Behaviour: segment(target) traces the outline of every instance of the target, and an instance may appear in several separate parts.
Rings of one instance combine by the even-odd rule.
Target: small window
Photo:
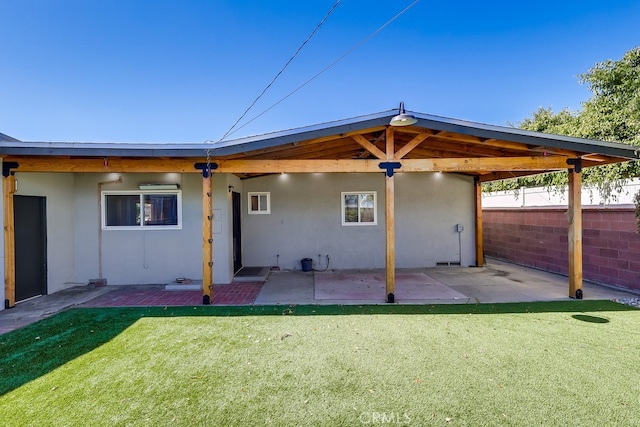
[[[376,192],[342,192],[342,225],[377,225],[377,213]]]
[[[248,192],[248,204],[249,214],[270,214],[270,192]]]
[[[146,192],[132,191],[130,192],[102,192],[102,217],[103,229],[181,229],[181,191],[171,192],[162,191],[154,192]]]

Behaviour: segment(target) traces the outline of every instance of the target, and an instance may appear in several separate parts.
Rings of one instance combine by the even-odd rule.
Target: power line
[[[420,0],[415,0],[401,11],[370,34],[348,51],[333,62],[282,98],[262,112],[241,126],[232,131],[233,127],[235,127],[240,120],[239,119],[234,126],[219,140],[222,141],[226,137],[233,134],[251,123],[281,103],[329,69],[360,47],[379,32],[385,28],[402,15],[415,5]]]
[[[283,72],[315,34],[328,18],[333,11],[334,11],[342,0],[337,0],[335,4],[331,8],[306,39],[275,76],[271,81],[255,99],[224,135],[220,139],[220,141],[224,140],[232,131],[258,101],[274,83]]]

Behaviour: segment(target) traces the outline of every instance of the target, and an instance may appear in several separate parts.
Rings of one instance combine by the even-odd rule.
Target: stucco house
[[[5,309],[13,306],[17,301],[105,278],[110,285],[168,283],[180,277],[202,280],[203,303],[210,302],[212,283],[230,283],[242,266],[277,266],[283,269],[301,269],[301,259],[310,258],[317,266],[339,269],[386,268],[386,293],[380,297],[393,302],[396,269],[439,265],[483,266],[482,235],[481,183],[492,180],[556,170],[570,170],[570,195],[579,194],[581,168],[637,158],[633,146],[532,132],[414,113],[399,116],[396,110],[318,125],[217,143],[175,144],[80,143],[72,142],[24,142],[1,134],[0,143],[3,177],[4,262],[0,264],[6,284],[0,290]],[[577,297],[581,288],[581,210],[579,198],[570,197],[568,228],[570,257],[569,294]]]

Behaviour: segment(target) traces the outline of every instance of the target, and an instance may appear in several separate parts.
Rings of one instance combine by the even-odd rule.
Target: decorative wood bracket
[[[379,163],[379,169],[385,169],[386,171],[386,176],[391,177],[393,177],[394,173],[394,169],[400,169],[402,165],[400,162],[383,162]]]
[[[202,170],[203,179],[204,178],[209,178],[210,174],[212,170],[216,170],[218,168],[218,164],[214,162],[210,162],[212,163],[196,163],[194,164],[194,168],[198,170]]]
[[[15,171],[10,170],[12,169],[16,169],[20,166],[18,162],[3,162],[2,165],[2,174],[5,178],[15,173]]]
[[[580,158],[576,158],[574,159],[567,159],[566,162],[569,165],[573,165],[574,167],[574,169],[573,169],[576,173],[580,173],[582,169],[582,159]]]

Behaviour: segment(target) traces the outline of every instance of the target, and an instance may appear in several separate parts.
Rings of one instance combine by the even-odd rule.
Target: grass
[[[364,425],[640,425],[640,377],[638,365],[640,350],[640,310],[606,301],[570,301],[549,303],[411,306],[323,306],[128,308],[71,309],[22,329],[0,336],[0,419],[5,426],[163,425],[182,426],[213,425],[308,425],[345,426]]]

